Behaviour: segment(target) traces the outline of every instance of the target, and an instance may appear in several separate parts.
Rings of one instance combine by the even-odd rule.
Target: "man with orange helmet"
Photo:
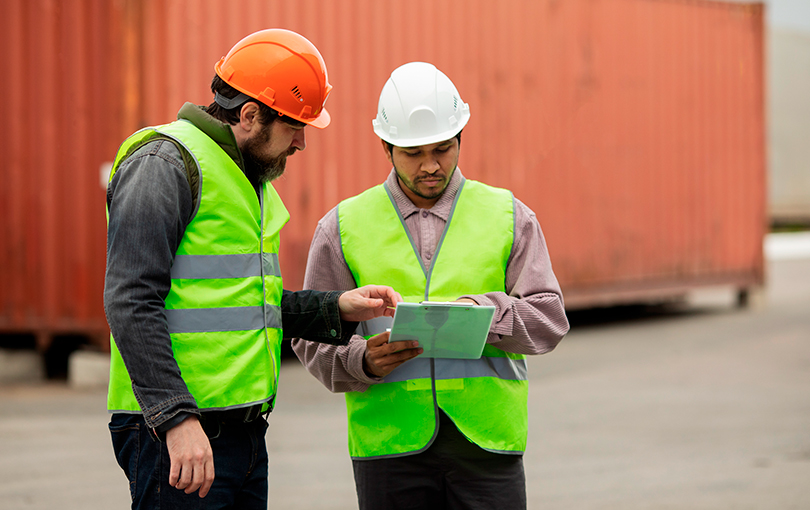
[[[526,492],[522,458],[528,432],[527,411],[528,377],[526,356],[552,351],[568,330],[560,287],[553,273],[543,234],[534,213],[508,191],[465,178],[458,167],[462,131],[470,118],[470,110],[449,78],[430,63],[410,62],[394,70],[382,90],[372,126],[392,167],[385,182],[342,202],[319,221],[310,249],[303,287],[352,289],[372,281],[394,285],[407,301],[462,301],[496,308],[482,356],[475,359],[427,357],[416,341],[389,341],[391,323],[384,318],[366,322],[347,346],[333,346],[295,339],[292,347],[308,370],[333,392],[344,392],[347,406],[349,443],[360,510],[446,509],[463,510],[526,509]]]
[[[359,321],[383,315],[401,298],[392,288],[372,285],[347,292],[284,291],[278,264],[279,232],[290,216],[270,182],[284,172],[287,157],[306,147],[304,127],[325,128],[331,120],[323,105],[331,89],[323,59],[313,43],[292,31],[273,29],[256,32],[239,41],[216,65],[211,87],[215,101],[206,108],[187,103],[179,110],[177,122],[141,129],[123,142],[113,165],[107,190],[108,238],[104,302],[113,339],[108,406],[111,416],[110,427],[116,458],[129,479],[133,508],[267,508],[268,470],[264,435],[278,385],[281,339],[296,336],[338,345],[347,343]]]

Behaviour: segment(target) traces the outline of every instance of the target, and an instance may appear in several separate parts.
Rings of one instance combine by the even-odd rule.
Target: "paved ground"
[[[781,260],[770,263],[766,304],[746,310],[733,309],[729,293],[702,293],[686,311],[605,310],[600,314],[574,315],[577,326],[553,354],[530,359],[530,444],[525,457],[530,509],[637,510],[810,509],[810,310],[810,260]],[[129,507],[126,479],[113,460],[107,429],[103,390],[73,390],[62,384],[0,387],[0,509],[108,509]],[[271,509],[356,509],[351,470],[346,447],[343,399],[326,391],[293,360],[284,361],[280,398],[268,434],[271,463]]]

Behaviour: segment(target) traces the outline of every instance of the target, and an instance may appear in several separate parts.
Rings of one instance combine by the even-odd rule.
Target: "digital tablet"
[[[413,303],[399,302],[396,307],[389,342],[408,340],[417,340],[424,351],[419,357],[470,359],[477,359],[481,357],[495,312],[495,306],[480,306],[462,302],[429,302]]]

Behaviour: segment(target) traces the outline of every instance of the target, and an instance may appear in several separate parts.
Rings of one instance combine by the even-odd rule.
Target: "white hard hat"
[[[403,65],[393,71],[383,88],[379,99],[377,116],[372,122],[375,134],[388,143],[401,147],[412,147],[441,142],[453,138],[464,128],[470,117],[469,105],[463,102],[455,86],[447,76],[431,64],[422,62],[412,62]]]

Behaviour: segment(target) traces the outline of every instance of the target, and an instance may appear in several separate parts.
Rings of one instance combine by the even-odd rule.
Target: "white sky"
[[[776,28],[786,28],[810,32],[810,0],[759,0],[766,4],[767,20],[769,26]],[[726,0],[729,1],[735,1],[743,3],[750,3],[750,0]]]
[[[781,28],[791,28],[810,32],[810,0],[767,0],[767,15],[769,24],[774,27]]]

